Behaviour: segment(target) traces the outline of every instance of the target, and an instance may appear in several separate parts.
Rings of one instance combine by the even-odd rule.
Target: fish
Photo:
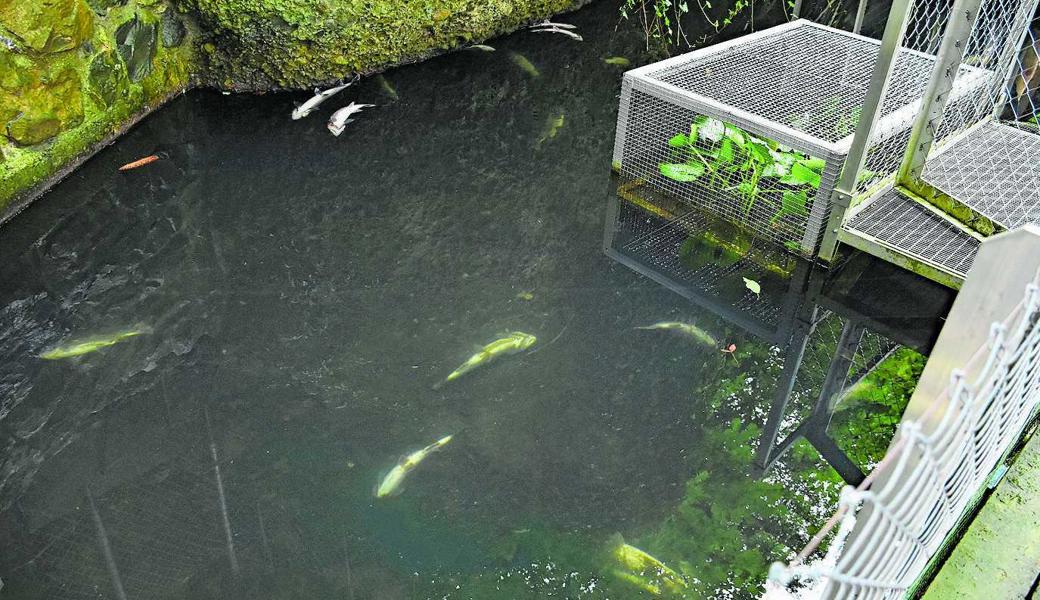
[[[577,41],[583,41],[583,37],[574,31],[575,26],[562,23],[553,23],[549,21],[544,21],[528,28],[531,32],[557,33],[565,35]]]
[[[327,125],[328,129],[332,132],[334,136],[339,136],[344,130],[346,125],[354,120],[349,118],[355,114],[368,107],[376,106],[372,104],[359,104],[352,102],[350,104],[338,110],[331,115]]]
[[[448,435],[419,450],[403,456],[399,461],[383,478],[375,490],[375,497],[384,498],[400,493],[402,485],[407,475],[432,453],[444,447],[453,439],[453,435]]]
[[[472,44],[468,46],[467,45],[466,49],[480,50],[486,52],[496,52],[495,48],[489,45],[483,44]]]
[[[331,88],[324,91],[315,90],[315,95],[304,103],[293,110],[291,116],[293,120],[298,120],[305,117],[318,108],[320,104],[337,93],[349,87],[358,81],[360,77],[356,75],[352,80],[342,85]]]
[[[380,86],[384,93],[390,98],[394,101],[399,101],[399,96],[396,90],[384,76],[381,73],[377,78]]]
[[[527,349],[536,343],[537,338],[533,335],[522,332],[513,332],[506,337],[493,341],[486,345],[451,373],[447,377],[440,385],[453,380],[480,366],[490,362],[502,355],[513,354]]]
[[[717,342],[712,336],[702,329],[694,325],[675,321],[671,322],[660,322],[646,326],[637,327],[634,329],[645,330],[672,330],[680,332],[689,336],[705,345],[714,347],[719,346]]]
[[[160,156],[154,154],[139,159],[123,165],[118,168],[118,171],[128,171],[151,163],[160,160]]]
[[[564,113],[563,115],[562,113],[555,117],[550,116],[543,134],[539,139],[536,146],[540,148],[543,143],[556,137],[559,130],[563,127],[565,119]]]
[[[604,58],[604,63],[615,66],[626,67],[630,65],[630,60],[624,57],[620,56],[616,56],[612,57]]]
[[[639,586],[656,594],[660,594],[662,584],[672,592],[678,592],[688,587],[686,580],[678,573],[658,559],[646,552],[625,542],[619,533],[612,536],[613,549],[612,553],[615,560],[623,570],[615,570],[615,575],[622,579]]]
[[[91,353],[135,336],[152,333],[152,329],[144,325],[137,325],[132,328],[111,334],[94,336],[72,341],[55,347],[40,354],[39,358],[46,360],[54,360],[75,357]]]
[[[513,62],[533,78],[537,78],[541,76],[541,74],[537,68],[524,56],[516,52],[510,52],[510,57]]]

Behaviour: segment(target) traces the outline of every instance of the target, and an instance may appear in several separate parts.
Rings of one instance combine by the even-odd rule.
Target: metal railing
[[[883,460],[861,485],[843,490],[837,512],[789,565],[774,564],[767,587],[767,598],[900,598],[918,584],[934,556],[979,501],[993,472],[1017,443],[1040,403],[1040,228],[1029,226],[987,239],[952,310],[894,440]],[[823,557],[810,561],[819,545],[830,536],[830,543]]]

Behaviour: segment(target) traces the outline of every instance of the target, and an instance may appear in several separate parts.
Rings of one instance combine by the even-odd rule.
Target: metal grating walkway
[[[1040,135],[1001,123],[990,121],[970,130],[929,159],[923,177],[925,181],[1007,229],[1011,229],[1024,224],[1040,222]]]
[[[905,266],[941,283],[958,287],[972,265],[980,244],[979,240],[927,207],[890,187],[881,192],[864,208],[845,224],[840,238],[843,242],[867,252]]]

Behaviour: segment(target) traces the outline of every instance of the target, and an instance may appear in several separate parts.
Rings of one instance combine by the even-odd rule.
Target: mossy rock
[[[115,36],[118,50],[124,61],[131,81],[139,81],[151,73],[157,47],[157,29],[155,23],[143,20],[140,15],[136,15],[131,19],[125,22],[116,29]]]
[[[0,23],[21,42],[36,52],[47,53],[59,52],[75,48],[90,37],[93,26],[93,15],[83,0],[0,0]]]
[[[90,91],[99,104],[107,108],[113,105],[123,96],[127,93],[129,85],[128,75],[119,54],[110,50],[99,53],[92,58],[88,68],[88,79],[90,86]]]
[[[161,17],[161,40],[164,47],[178,47],[182,44],[186,34],[186,28],[180,17],[172,10],[166,10]]]
[[[38,144],[53,137],[62,131],[80,125],[84,116],[80,75],[72,66],[43,56],[32,59],[22,56],[0,55],[0,92],[0,116],[7,136],[14,142],[23,146]]]
[[[238,90],[284,88],[306,89],[340,80],[358,72],[369,73],[456,47],[468,40],[480,40],[514,30],[523,25],[585,4],[588,0],[491,0],[480,2],[463,2],[452,0],[377,0],[318,3],[311,0],[175,0],[177,8],[187,11],[203,32],[202,47],[208,49],[203,77],[209,84]]]
[[[86,0],[95,13],[101,16],[105,15],[110,8],[126,5],[127,0]]]

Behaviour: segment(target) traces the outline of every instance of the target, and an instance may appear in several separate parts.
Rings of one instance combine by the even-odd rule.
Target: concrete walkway
[[[1028,597],[1040,573],[1040,435],[1033,435],[984,505],[923,596],[925,600],[971,599],[982,598],[987,600],[1020,599]]]

